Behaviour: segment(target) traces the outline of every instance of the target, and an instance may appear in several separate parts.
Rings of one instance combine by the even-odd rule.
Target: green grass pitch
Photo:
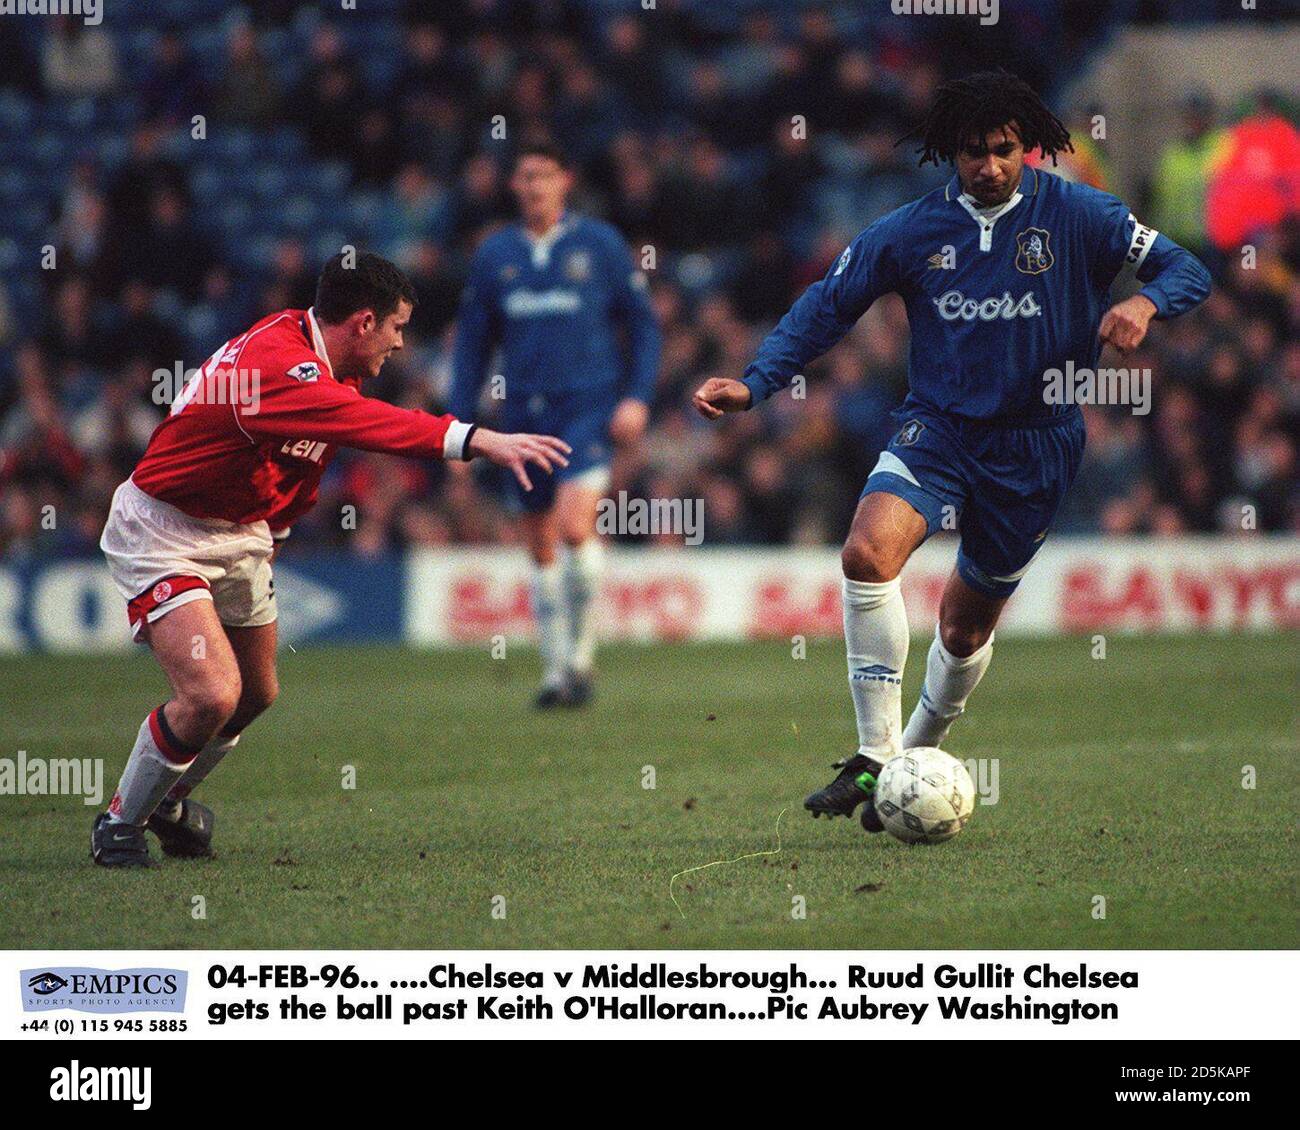
[[[799,661],[786,643],[606,648],[597,703],[588,712],[535,715],[529,708],[536,659],[522,647],[499,661],[480,651],[432,653],[393,648],[281,649],[282,697],[199,794],[217,811],[217,859],[120,874],[93,868],[87,851],[92,810],[77,797],[0,797],[0,947],[685,948],[1271,948],[1297,945],[1295,705],[1300,659],[1294,636],[1109,637],[1106,659],[1093,659],[1090,638],[1000,641],[991,670],[948,743],[955,756],[999,758],[999,803],[980,807],[963,835],[942,846],[910,848],[846,821],[810,820],[800,802],[856,742],[840,641],[813,642]],[[142,716],[166,694],[161,672],[141,653],[130,657],[41,657],[0,660],[0,757],[102,757],[110,794]],[[670,876],[707,863],[774,849],[780,811],[782,851],[692,873],[674,884],[684,917],[669,899]],[[914,639],[904,709],[915,703],[928,641]],[[356,767],[356,789],[343,789],[344,766]],[[1246,765],[1258,775],[1255,789],[1241,787]],[[206,919],[192,917],[195,895],[206,901]],[[1105,896],[1105,918],[1093,916],[1096,895]]]

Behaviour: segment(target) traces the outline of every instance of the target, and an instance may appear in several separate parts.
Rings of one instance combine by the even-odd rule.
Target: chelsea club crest
[[[1030,227],[1017,235],[1016,269],[1022,273],[1033,275],[1047,271],[1054,264],[1054,258],[1049,246],[1050,234],[1045,229]]]
[[[893,446],[910,446],[916,443],[924,429],[924,425],[919,420],[913,419],[904,424],[893,440]]]

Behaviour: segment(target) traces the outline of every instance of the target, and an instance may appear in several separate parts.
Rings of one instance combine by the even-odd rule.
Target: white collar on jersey
[[[1015,208],[1024,198],[1026,188],[1026,178],[1033,174],[1033,182],[1032,195],[1037,193],[1037,170],[1027,167],[1023,172],[1020,184],[1010,198],[1000,206],[984,207],[966,193],[961,192],[955,198],[980,227],[980,250],[984,252],[991,250],[993,228],[997,220]],[[952,199],[953,184],[951,182],[945,191],[945,199]]]
[[[325,362],[331,378],[333,378],[332,367],[318,323],[314,315],[314,308],[308,308],[306,315],[311,332],[313,349]]]
[[[521,225],[521,230],[531,249],[531,258],[534,267],[541,269],[548,265],[554,245],[572,226],[568,213],[564,211],[556,223],[546,232],[540,235],[534,235]]]

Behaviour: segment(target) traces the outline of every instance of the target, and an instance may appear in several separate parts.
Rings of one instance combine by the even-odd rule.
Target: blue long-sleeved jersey
[[[962,193],[958,179],[881,218],[856,237],[826,276],[807,289],[764,341],[743,378],[755,405],[789,383],[804,365],[836,344],[879,296],[894,291],[904,299],[911,328],[909,400],[961,417],[1015,421],[1078,411],[1074,406],[1046,403],[1043,376],[1048,369],[1095,368],[1101,349],[1099,324],[1110,303],[1110,286],[1123,268],[1133,269],[1161,319],[1197,306],[1209,293],[1210,275],[1195,256],[1137,220],[1115,196],[1026,167],[1019,188],[998,213],[986,218]]]
[[[653,394],[660,352],[660,333],[649,299],[644,275],[637,270],[619,233],[611,224],[566,212],[555,229],[538,239],[515,223],[487,238],[475,254],[460,309],[455,346],[449,411],[460,418],[473,418],[493,349],[500,344],[506,398],[611,391],[648,402]],[[617,338],[620,324],[626,333],[626,351]]]

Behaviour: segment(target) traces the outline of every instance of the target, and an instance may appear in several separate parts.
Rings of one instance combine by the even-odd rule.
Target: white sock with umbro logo
[[[901,751],[901,681],[909,646],[909,630],[899,579],[877,583],[845,579],[843,583],[843,611],[849,682],[855,709],[859,741],[858,753],[883,762]]]

